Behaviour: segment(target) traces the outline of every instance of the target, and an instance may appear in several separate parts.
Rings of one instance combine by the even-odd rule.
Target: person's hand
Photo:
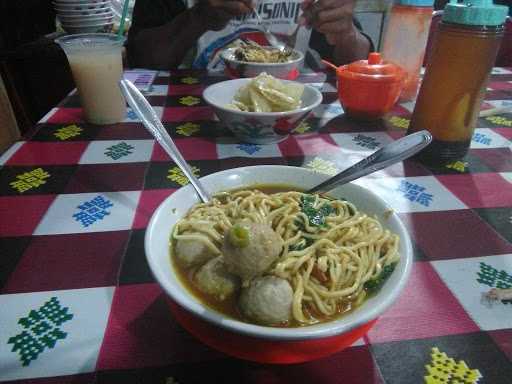
[[[332,45],[336,45],[342,41],[354,39],[354,37],[358,32],[353,23],[353,14],[356,0],[319,0],[315,2],[314,0],[304,0],[301,6],[303,10],[303,14],[298,22],[302,25],[309,25],[325,35],[328,42]]]
[[[225,27],[229,20],[233,18],[247,13],[252,12],[252,0],[200,0],[198,3],[198,8],[202,19],[207,25],[208,29],[215,30],[219,30]]]

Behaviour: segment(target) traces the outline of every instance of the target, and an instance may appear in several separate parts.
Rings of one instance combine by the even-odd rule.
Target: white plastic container
[[[405,82],[400,101],[408,101],[412,100],[416,97],[419,86],[419,77],[423,61],[432,18],[433,12],[433,0],[396,0],[391,9],[383,41],[382,55],[385,60],[392,62],[402,67],[406,72]]]

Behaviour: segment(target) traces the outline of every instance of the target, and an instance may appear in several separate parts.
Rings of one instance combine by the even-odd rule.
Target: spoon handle
[[[142,121],[147,130],[154,136],[157,141],[171,158],[179,167],[192,184],[202,201],[207,203],[210,199],[210,196],[197,179],[189,166],[182,156],[172,139],[167,132],[153,109],[149,103],[139,90],[135,86],[131,81],[122,79],[119,83],[121,91],[132,109]]]
[[[256,7],[257,6],[253,6],[253,11],[258,21],[258,24],[262,27],[263,31],[264,34],[268,42],[274,47],[281,51],[285,50],[286,49],[286,45],[282,42],[278,40],[278,39],[268,28],[263,21]]]
[[[415,154],[428,145],[433,140],[431,135],[427,130],[423,130],[401,138],[381,148],[369,156],[333,177],[318,185],[309,190],[308,193],[321,192],[326,192],[331,190],[338,186],[349,182],[384,168],[392,164],[406,159]]]

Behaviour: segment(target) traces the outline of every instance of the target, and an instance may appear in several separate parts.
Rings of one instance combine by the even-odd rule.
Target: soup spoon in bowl
[[[404,160],[415,154],[428,145],[433,140],[429,131],[423,130],[399,139],[383,147],[354,165],[346,169],[335,176],[308,190],[307,193],[328,192],[336,187],[382,169],[397,162]],[[141,120],[143,124],[172,159],[179,167],[190,181],[201,200],[206,203],[211,199],[210,195],[201,183],[195,176],[149,103],[139,90],[128,80],[120,80],[120,88],[129,105]]]
[[[339,186],[387,167],[393,164],[406,159],[412,156],[430,144],[432,140],[432,136],[427,130],[422,130],[399,139],[385,146],[348,168],[318,185],[308,190],[307,193],[316,193],[327,192]]]

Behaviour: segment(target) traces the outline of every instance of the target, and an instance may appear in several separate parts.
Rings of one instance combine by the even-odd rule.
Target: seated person
[[[218,51],[241,36],[268,46],[252,8],[256,6],[262,18],[272,32],[284,38],[288,38],[288,44],[304,53],[309,49],[316,51],[317,55],[336,64],[343,64],[367,57],[372,45],[371,40],[360,31],[360,27],[353,17],[355,0],[277,0],[261,0],[256,5],[249,0],[182,0],[189,2],[185,4],[180,0],[137,0],[134,8],[132,25],[129,32],[127,49],[130,66],[163,69],[183,67],[218,69],[220,62],[218,58]]]

